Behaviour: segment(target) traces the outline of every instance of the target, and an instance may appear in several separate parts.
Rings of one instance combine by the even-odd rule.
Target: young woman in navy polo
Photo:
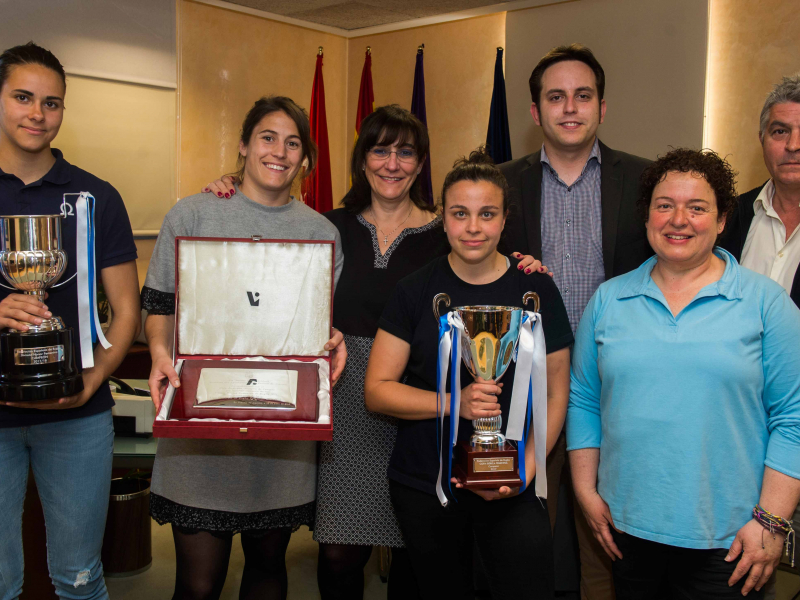
[[[21,518],[29,468],[32,468],[45,515],[50,575],[60,598],[107,598],[100,557],[110,485],[113,447],[112,398],[106,379],[118,367],[141,327],[135,245],[129,220],[120,195],[111,185],[68,163],[51,144],[62,124],[66,86],[64,70],[54,55],[33,43],[7,49],[0,56],[0,215],[62,214],[63,249],[68,253],[68,268],[61,278],[65,285],[50,289],[45,306],[32,297],[0,288],[0,327],[26,331],[28,324],[36,324],[55,313],[79,336],[77,279],[71,277],[76,271],[76,215],[74,200],[80,192],[90,192],[95,198],[96,236],[95,261],[115,318],[105,336],[112,345],[108,350],[97,344],[93,352],[94,366],[83,370],[84,391],[71,397],[18,404],[0,405],[0,567],[0,599],[19,597],[23,584]]]

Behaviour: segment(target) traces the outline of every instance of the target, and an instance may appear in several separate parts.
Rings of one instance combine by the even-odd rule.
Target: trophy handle
[[[523,307],[525,307],[528,301],[532,299],[534,300],[534,312],[538,313],[540,310],[540,302],[539,295],[534,292],[526,292],[523,296]]]
[[[446,307],[449,307],[451,303],[450,297],[445,293],[439,293],[434,297],[433,302],[433,312],[438,324],[440,317],[439,308],[439,304],[443,301]]]

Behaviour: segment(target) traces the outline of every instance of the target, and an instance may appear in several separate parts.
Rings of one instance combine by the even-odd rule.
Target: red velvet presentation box
[[[251,239],[176,237],[175,367],[181,381],[180,387],[167,386],[153,428],[155,437],[209,439],[249,439],[332,440],[331,367],[329,353],[322,348],[331,336],[334,271],[334,241],[268,240],[255,236]],[[296,376],[296,401],[294,406],[270,408],[199,406],[196,400],[201,372],[213,376],[209,369],[250,369],[253,374],[279,370]]]

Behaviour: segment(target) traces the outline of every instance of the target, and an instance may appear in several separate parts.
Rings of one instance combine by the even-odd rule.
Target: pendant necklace
[[[376,226],[382,235],[384,236],[383,239],[384,246],[388,246],[388,239],[396,230],[407,222],[411,215],[413,211],[414,206],[412,202],[411,208],[407,216],[404,221],[397,226],[387,235],[380,227],[375,216],[371,206],[369,210],[372,218]]]

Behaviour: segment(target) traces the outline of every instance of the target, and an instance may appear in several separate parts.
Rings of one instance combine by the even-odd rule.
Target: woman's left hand
[[[741,558],[728,582],[731,587],[749,571],[749,574],[742,589],[742,594],[747,595],[754,587],[757,592],[766,584],[780,560],[784,544],[784,537],[780,534],[772,534],[756,521],[752,519],[738,531],[727,555],[724,561],[733,562],[741,553]]]
[[[333,334],[330,340],[325,344],[324,349],[328,351],[332,351],[331,360],[331,367],[332,371],[331,376],[332,384],[336,383],[343,371],[345,367],[347,356],[347,352],[343,335],[339,330],[332,328]]]
[[[520,260],[517,269],[522,270],[527,274],[531,274],[536,272],[549,274],[552,278],[554,273],[549,272],[548,268],[541,263],[541,262],[530,255],[523,255],[515,251],[511,256]]]

